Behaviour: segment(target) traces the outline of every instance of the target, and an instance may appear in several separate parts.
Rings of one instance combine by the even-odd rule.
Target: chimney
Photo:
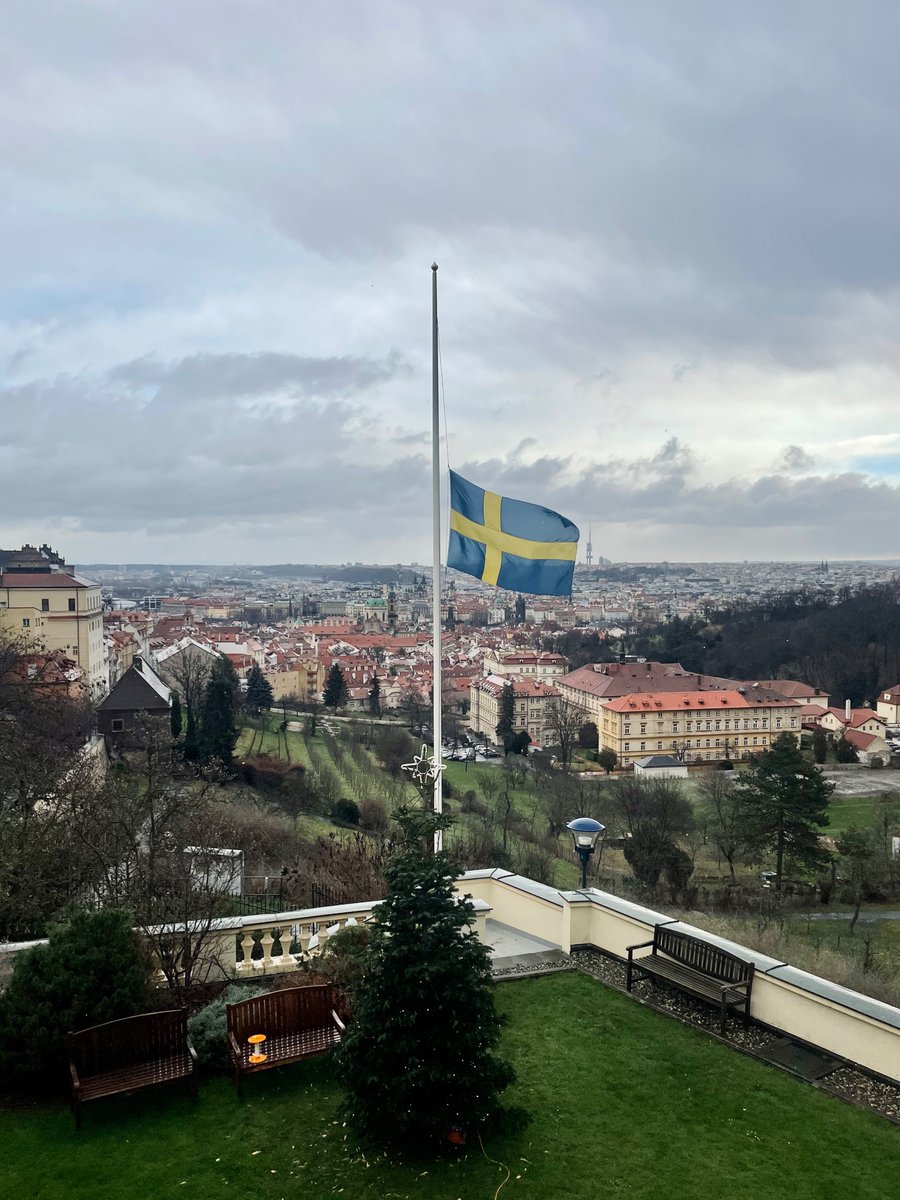
[[[845,701],[845,719],[848,724],[851,720],[852,713],[851,702],[849,699]]]

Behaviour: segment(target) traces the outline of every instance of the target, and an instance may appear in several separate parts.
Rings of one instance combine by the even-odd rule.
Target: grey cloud
[[[783,448],[776,469],[789,473],[809,471],[815,464],[815,458],[804,450],[801,446],[791,444]]]
[[[231,354],[200,353],[172,362],[152,356],[116,366],[108,372],[109,383],[152,390],[155,403],[165,406],[212,400],[263,396],[282,391],[305,397],[347,397],[383,384],[400,375],[410,373],[411,369],[397,350],[379,360],[355,357],[317,358],[275,353]]]

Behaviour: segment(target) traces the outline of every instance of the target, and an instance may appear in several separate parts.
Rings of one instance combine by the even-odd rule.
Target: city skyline
[[[762,3],[744,12],[701,1],[677,12],[665,4],[511,3],[447,12],[418,1],[271,10],[262,24],[249,9],[192,0],[168,16],[141,0],[125,7],[76,0],[49,13],[15,0],[3,12],[5,101],[0,117],[4,275],[0,298],[0,456],[5,482],[0,545],[51,541],[76,562],[428,562],[429,552],[430,262],[438,261],[450,465],[492,491],[553,507],[592,533],[594,554],[616,561],[889,561],[900,556],[900,434],[895,428],[900,369],[900,222],[896,213],[899,83],[892,57],[900,11],[872,0],[854,22],[839,7]]]

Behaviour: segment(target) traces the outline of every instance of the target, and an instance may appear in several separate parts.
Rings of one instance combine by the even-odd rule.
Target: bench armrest
[[[752,983],[752,978],[749,978],[720,985],[723,992],[728,990],[749,987]]]
[[[69,1067],[73,1091],[77,1092],[80,1088],[80,1082],[77,1070],[73,1062],[69,1061]]]
[[[229,1050],[233,1061],[240,1063],[242,1060],[242,1054],[241,1049],[232,1031],[228,1031]]]
[[[628,946],[627,949],[628,959],[631,960],[633,956],[633,951],[650,946],[654,946],[654,941],[652,938],[651,940],[641,943]]]
[[[194,1067],[196,1067],[198,1063],[198,1056],[189,1036],[186,1039],[186,1046]]]
[[[342,1036],[346,1031],[346,1026],[335,1010],[332,1010],[332,1017],[335,1024]]]

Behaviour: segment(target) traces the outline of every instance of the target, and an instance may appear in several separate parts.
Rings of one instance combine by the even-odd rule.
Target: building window
[[[758,740],[756,736],[754,736],[752,740],[752,745],[756,746],[758,742]]]
[[[646,748],[645,742],[642,741],[640,744],[640,750],[645,750]]]
[[[30,618],[23,618],[22,623],[23,628],[30,628]]]
[[[646,731],[646,725],[647,724],[643,723],[640,726],[640,733],[645,735]]]
[[[630,744],[626,742],[625,744],[624,742],[624,751],[629,753],[630,749]]]
[[[124,719],[118,718],[112,718],[110,724],[111,732],[115,733],[124,731]]]
[[[711,741],[708,737],[706,740],[706,747],[708,747],[711,745]]]
[[[624,727],[624,733],[625,735],[629,735],[631,731],[631,726],[627,724]],[[606,725],[606,723],[604,720],[604,725]]]
[[[43,598],[41,601],[41,612],[48,612],[50,607],[49,600],[48,598]]]
[[[76,601],[73,597],[68,600],[68,612],[76,612]]]
[[[663,743],[659,740],[657,744],[657,749],[661,751],[663,748]]]
[[[776,719],[776,728],[781,728],[782,726],[782,717],[781,719],[780,717]]]
[[[677,734],[679,731],[679,725],[676,721],[673,725],[673,732]]]

